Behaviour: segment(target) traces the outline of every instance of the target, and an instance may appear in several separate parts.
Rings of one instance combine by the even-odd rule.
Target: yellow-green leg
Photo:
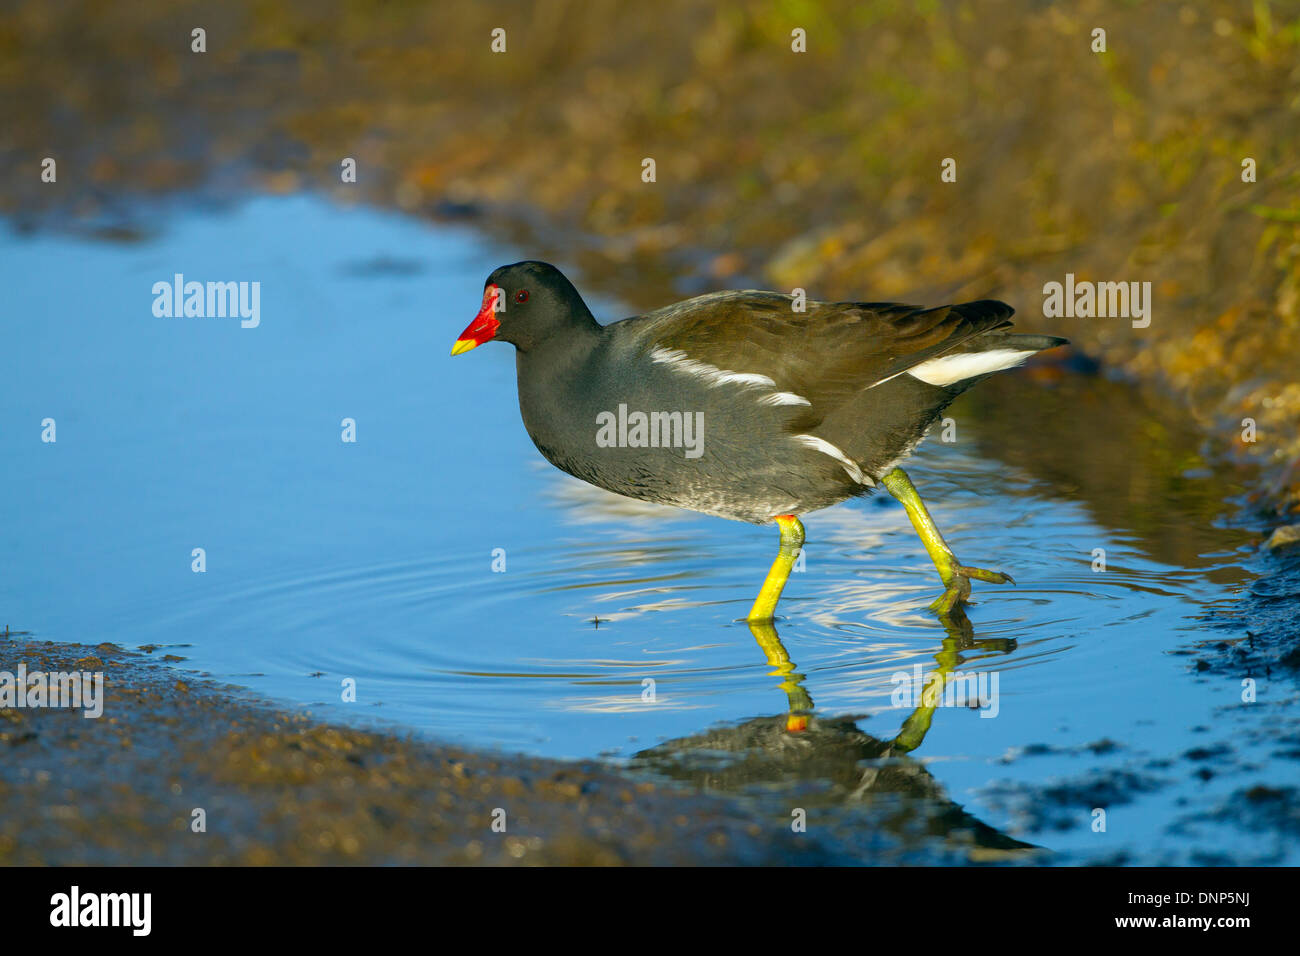
[[[746,620],[752,623],[770,622],[793,565],[799,554],[804,542],[804,528],[795,515],[782,515],[775,518],[780,530],[780,545],[778,554]]]
[[[972,579],[993,583],[1015,583],[1006,573],[970,567],[961,565],[942,536],[909,478],[901,468],[895,468],[883,476],[882,481],[889,492],[903,504],[913,526],[938,570],[946,591],[930,605],[931,609],[939,614],[946,614],[969,600]]]

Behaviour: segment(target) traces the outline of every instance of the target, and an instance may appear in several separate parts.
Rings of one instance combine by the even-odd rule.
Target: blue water
[[[473,232],[302,196],[156,216],[143,240],[116,243],[64,232],[0,235],[6,299],[0,342],[0,622],[56,641],[162,646],[196,669],[330,719],[383,720],[446,740],[561,757],[628,757],[642,748],[722,722],[784,712],[786,697],[742,617],[774,553],[776,531],[621,500],[567,478],[540,460],[518,418],[512,349],[497,344],[451,359],[449,345],[477,311],[486,274],[527,252],[496,247]],[[954,549],[967,563],[1011,571],[1019,586],[978,585],[970,616],[979,639],[1014,638],[1013,653],[976,652],[963,669],[999,672],[1001,698],[995,720],[971,710],[941,710],[917,755],[957,801],[995,827],[1017,833],[1017,813],[995,791],[1147,764],[1231,736],[1239,770],[1202,782],[1177,763],[1161,787],[1112,809],[1106,836],[1090,831],[1089,806],[1078,807],[1078,825],[1035,839],[1078,858],[1121,851],[1144,863],[1231,845],[1243,859],[1300,862],[1294,846],[1216,825],[1176,834],[1177,820],[1212,806],[1268,768],[1269,740],[1247,741],[1238,682],[1194,680],[1179,649],[1203,638],[1207,610],[1230,607],[1250,577],[1248,543],[1226,530],[1194,561],[1173,566],[1149,557],[1130,528],[1098,526],[1087,508],[960,442],[926,444],[911,471]],[[793,576],[781,607],[780,636],[821,714],[858,714],[867,733],[891,737],[907,712],[891,707],[891,675],[921,662],[929,671],[944,631],[924,607],[937,592],[935,574],[896,502],[856,502],[807,517],[806,569]],[[261,282],[261,325],[245,330],[235,318],[155,318],[151,286],[180,272],[188,279]],[[607,320],[625,313],[593,296],[592,308]],[[1107,549],[1107,572],[1090,568],[1095,547]],[[356,680],[357,702],[340,700],[344,679]],[[340,440],[345,418],[356,420],[356,443]],[[1283,692],[1260,680],[1261,707]],[[57,441],[42,442],[43,419],[55,419]],[[1119,746],[1096,755],[1084,746],[1107,738]],[[194,548],[205,549],[206,572],[192,571]],[[654,702],[642,699],[645,678],[655,679]],[[1032,744],[1050,752],[1018,758]]]

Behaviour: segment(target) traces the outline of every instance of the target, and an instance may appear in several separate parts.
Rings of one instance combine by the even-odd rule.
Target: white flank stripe
[[[836,459],[853,479],[860,484],[874,486],[874,480],[864,474],[858,465],[846,456],[837,446],[818,437],[804,434],[793,436],[795,440],[813,449]]]
[[[731,383],[767,387],[775,387],[775,382],[768,377],[757,373],[737,373],[719,369],[720,373],[715,384],[726,384]]]
[[[712,386],[727,384],[761,387],[775,387],[775,382],[767,376],[755,373],[742,373],[721,369],[710,364],[687,358],[683,352],[656,347],[649,352],[652,361],[672,366],[680,371],[700,377]]]
[[[1036,352],[1005,349],[997,349],[987,351],[946,355],[923,362],[906,371],[908,375],[932,385],[945,386],[981,375],[1010,368],[1021,363]]]
[[[653,362],[668,365],[677,370],[700,378],[712,387],[729,384],[768,389],[776,389],[776,384],[770,377],[757,373],[743,373],[722,369],[707,363],[687,358],[685,353],[656,346],[650,351],[650,357]],[[775,391],[757,400],[759,404],[769,406],[797,405],[812,406],[808,399],[793,392]]]
[[[811,406],[810,401],[802,396],[789,392],[775,392],[760,399],[759,404],[772,406],[783,405],[802,405]]]

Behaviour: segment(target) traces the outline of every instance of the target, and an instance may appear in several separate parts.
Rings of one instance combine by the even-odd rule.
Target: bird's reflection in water
[[[772,624],[748,624],[787,698],[786,714],[757,718],[667,742],[636,754],[631,766],[712,792],[797,794],[803,807],[870,807],[874,824],[893,831],[957,838],[978,851],[1010,851],[1013,857],[1035,848],[981,822],[948,798],[944,789],[922,763],[908,756],[920,747],[931,726],[935,710],[943,704],[945,685],[972,651],[1008,653],[1015,649],[1014,639],[977,640],[968,617],[960,608],[939,617],[946,633],[917,705],[902,723],[897,735],[887,741],[862,732],[853,718],[818,718],[810,692]]]

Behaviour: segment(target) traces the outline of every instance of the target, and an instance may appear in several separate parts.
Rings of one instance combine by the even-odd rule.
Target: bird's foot
[[[944,576],[945,592],[930,605],[930,610],[939,615],[947,615],[969,602],[972,580],[998,584],[1015,583],[1011,576],[1003,572],[959,565],[954,562],[946,570]]]

